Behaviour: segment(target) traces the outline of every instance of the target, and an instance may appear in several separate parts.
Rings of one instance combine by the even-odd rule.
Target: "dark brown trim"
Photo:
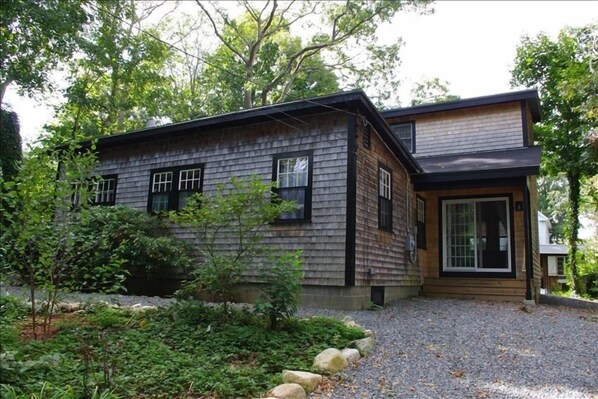
[[[426,183],[415,183],[414,186],[416,191],[435,191],[455,189],[485,188],[488,187],[499,187],[519,185],[523,181],[525,180],[525,177],[512,177],[514,178],[482,179],[459,181],[457,180],[453,181]]]
[[[357,198],[357,129],[356,116],[349,114],[347,117],[347,167],[346,190],[347,194],[346,203],[346,228],[345,261],[345,286],[355,286],[355,279],[356,261],[355,256],[356,248],[356,220]]]
[[[427,213],[426,206],[426,199],[419,195],[416,195],[416,214],[417,236],[417,249],[427,249],[427,245],[426,240],[427,242],[426,231],[426,217]],[[419,201],[423,202],[424,219],[423,223],[419,221]]]
[[[272,223],[277,224],[306,223],[311,223],[312,198],[313,174],[313,150],[304,150],[302,151],[279,153],[273,155],[272,168],[272,182],[277,181],[278,166],[277,168],[278,160],[282,159],[308,156],[308,184],[305,191],[304,217],[299,219],[277,219]],[[272,191],[277,192],[276,187]]]
[[[523,141],[523,145],[524,147],[528,147],[530,145],[529,140],[529,131],[528,120],[527,105],[526,101],[522,100],[521,99],[520,105],[521,103],[521,113],[522,123]]]
[[[497,193],[495,194],[474,195],[462,196],[447,196],[438,198],[438,236],[439,256],[438,260],[439,264],[439,277],[446,277],[469,278],[516,278],[516,256],[514,214],[513,193]],[[444,240],[443,233],[443,209],[442,202],[448,200],[467,199],[493,198],[498,197],[506,198],[509,205],[509,211],[508,213],[510,229],[509,235],[510,237],[511,259],[511,270],[507,272],[447,272],[443,270],[443,244]]]
[[[523,206],[524,204],[524,235],[525,249],[526,257],[525,255],[526,285],[526,295],[525,293],[526,300],[532,300],[531,281],[533,278],[533,259],[531,249],[531,244],[532,240],[531,233],[531,218],[530,205],[531,199],[527,179],[523,185],[524,197]]]

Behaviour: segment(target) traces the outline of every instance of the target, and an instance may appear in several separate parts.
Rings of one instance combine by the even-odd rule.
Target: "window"
[[[417,207],[417,247],[422,249],[426,249],[426,241],[425,218],[425,203],[424,199],[418,196],[416,199]]]
[[[379,224],[379,228],[388,231],[392,231],[392,176],[391,171],[382,166],[379,166],[379,199],[378,204]]]
[[[559,256],[556,258],[557,268],[557,275],[559,276],[563,276],[565,275],[564,268],[565,261],[565,257],[561,256]]]
[[[151,172],[150,189],[148,204],[148,212],[156,212],[182,209],[187,203],[188,199],[192,194],[201,192],[203,183],[203,165],[193,165],[187,166],[155,170]]]
[[[396,137],[402,142],[410,153],[415,153],[415,123],[413,122],[399,124],[393,125],[392,124],[391,128]]]
[[[117,175],[109,175],[107,176],[102,176],[100,180],[94,183],[94,205],[115,205],[115,200],[117,179]]]
[[[443,272],[511,272],[511,228],[508,198],[478,198],[476,199],[459,199],[442,201],[442,234]]]
[[[295,201],[297,208],[293,211],[282,214],[279,218],[279,221],[309,221],[311,217],[311,197],[312,175],[312,156],[311,151],[275,155],[273,161],[273,181],[276,181],[276,191],[280,199]]]

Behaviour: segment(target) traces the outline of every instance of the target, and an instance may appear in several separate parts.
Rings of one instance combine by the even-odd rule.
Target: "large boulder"
[[[294,383],[298,384],[308,393],[314,390],[317,386],[322,380],[322,375],[307,372],[299,371],[284,370],[282,373],[282,378],[283,382],[288,383]]]
[[[365,338],[353,341],[351,344],[351,346],[357,349],[362,356],[364,356],[372,352],[375,346],[375,339],[370,336]]]
[[[308,399],[305,391],[300,384],[293,383],[285,383],[277,386],[266,394],[270,397],[281,399]]]
[[[339,350],[334,348],[328,348],[316,356],[313,366],[320,369],[334,373],[344,369],[349,366],[347,360]]]
[[[353,348],[346,348],[341,351],[341,352],[346,359],[349,365],[359,360],[361,356],[358,350]]]

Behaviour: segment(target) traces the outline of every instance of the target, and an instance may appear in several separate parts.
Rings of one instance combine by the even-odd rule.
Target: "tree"
[[[417,84],[412,88],[411,93],[412,100],[411,101],[411,106],[433,103],[451,101],[460,99],[460,96],[456,95],[450,93],[449,84],[447,81],[442,81],[438,78],[434,78]]]
[[[278,78],[280,84],[273,84],[279,71],[284,68],[289,59],[301,48],[301,39],[290,35],[288,28],[281,28],[276,34],[265,39],[256,55],[257,62],[251,74],[251,83],[249,88],[244,76],[247,65],[241,62],[229,46],[223,44],[213,53],[206,58],[207,65],[201,78],[201,86],[203,87],[204,111],[210,115],[244,109],[248,95],[252,98],[259,97],[259,105],[312,97],[337,91],[339,88],[336,76],[325,64],[318,53],[304,60],[300,69],[282,78]],[[245,13],[235,24],[235,28],[227,26],[223,34],[230,38],[228,43],[235,47],[242,47],[244,38],[256,36],[256,27],[250,13]]]
[[[96,21],[78,41],[83,55],[70,63],[71,77],[71,85],[66,91],[67,102],[60,107],[58,114],[58,122],[49,129],[59,141],[85,139],[144,127],[150,118],[161,116],[162,105],[168,103],[169,82],[163,73],[165,62],[172,56],[169,46],[159,40],[159,32],[149,27],[141,30],[141,25],[159,5],[152,5],[148,8],[139,9],[136,2],[132,0],[121,0],[109,2],[99,2],[91,7]]]
[[[18,168],[22,158],[22,154],[20,130],[20,126],[18,116],[15,112],[0,109],[0,154],[1,172],[0,176],[5,180],[12,180],[18,173]]]
[[[54,0],[32,1],[24,0],[3,1],[0,10],[0,42],[2,46],[0,57],[0,103],[1,106],[7,87],[12,83],[16,84],[21,92],[29,94],[42,90],[47,87],[49,74],[59,61],[67,58],[75,51],[78,34],[89,19],[88,15],[84,7],[86,0],[74,0],[70,1]]]
[[[4,208],[0,210],[9,220],[9,228],[3,230],[0,239],[0,262],[4,270],[21,278],[29,288],[31,301],[32,321],[34,337],[38,338],[38,327],[36,297],[39,288],[47,292],[42,330],[42,337],[46,336],[50,329],[58,294],[68,284],[69,268],[74,259],[83,259],[95,249],[95,242],[77,243],[73,228],[81,213],[71,211],[75,197],[79,206],[84,207],[88,204],[86,186],[95,162],[95,157],[89,152],[81,153],[76,147],[51,153],[47,148],[37,148],[28,154],[18,175],[13,181],[8,182],[0,180],[0,206],[11,208],[9,213]]]
[[[561,176],[553,177],[547,176],[543,176],[538,179],[538,209],[550,219],[551,225],[551,236],[552,242],[559,243],[563,243],[565,238],[564,231],[567,215],[567,201],[568,197],[567,182],[565,178]]]
[[[400,43],[384,46],[376,45],[376,31],[379,25],[390,21],[395,14],[408,6],[425,7],[428,2],[394,1],[347,1],[343,2],[305,1],[298,4],[293,1],[281,3],[273,0],[265,2],[239,2],[238,6],[245,11],[245,19],[240,21],[229,18],[227,11],[211,3],[196,1],[199,7],[210,22],[214,33],[222,45],[227,48],[234,59],[236,68],[230,74],[242,92],[242,107],[246,109],[285,100],[292,90],[295,78],[314,67],[314,63],[309,61],[319,56],[340,76],[356,85],[362,86],[376,81],[383,90],[382,97],[387,97],[397,84],[395,76],[399,61],[397,54]],[[276,35],[290,32],[292,28],[307,32],[314,32],[306,41],[296,42],[282,58],[277,60],[277,64],[272,64],[271,51],[278,50],[274,44]],[[262,70],[270,71],[269,79],[263,79]],[[226,71],[231,65],[217,65]],[[366,57],[359,59],[359,54]],[[381,68],[386,72],[380,74]]]
[[[188,284],[187,289],[203,291],[213,296],[215,300],[222,302],[224,313],[228,312],[227,304],[232,300],[234,287],[239,283],[242,275],[257,257],[265,254],[266,249],[262,244],[263,234],[266,227],[282,214],[295,209],[295,202],[277,200],[272,192],[273,185],[262,182],[257,176],[250,179],[231,178],[228,184],[220,183],[216,185],[216,192],[210,195],[200,194],[191,197],[186,207],[170,214],[171,220],[189,230],[196,237],[203,261],[192,271],[196,278]]]
[[[590,141],[596,120],[588,110],[592,108],[591,102],[595,100],[596,92],[592,91],[594,86],[581,83],[594,80],[596,73],[594,69],[597,25],[593,24],[580,28],[566,28],[561,31],[557,39],[553,40],[545,34],[540,34],[535,37],[524,37],[518,47],[513,74],[512,84],[539,88],[543,113],[543,121],[537,126],[538,139],[543,147],[543,171],[550,176],[564,176],[568,184],[568,205],[566,234],[570,252],[568,262],[573,289],[580,294],[581,287],[577,267],[577,255],[580,205],[582,201],[581,188],[584,181],[598,172],[598,163]]]

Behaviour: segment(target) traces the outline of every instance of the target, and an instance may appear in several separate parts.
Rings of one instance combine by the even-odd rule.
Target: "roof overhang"
[[[118,147],[131,144],[137,144],[164,138],[170,138],[184,136],[191,133],[204,132],[225,128],[265,122],[278,122],[287,126],[291,120],[308,115],[334,111],[363,115],[379,134],[385,143],[410,173],[419,173],[421,169],[413,157],[399,140],[394,135],[385,120],[374,105],[362,90],[354,90],[315,98],[295,101],[238,111],[215,116],[201,118],[185,122],[170,124],[102,137],[97,140],[96,145],[99,150],[112,147]],[[82,143],[83,146],[90,145],[89,141]]]
[[[537,90],[533,89],[479,97],[429,104],[425,104],[409,107],[394,109],[381,112],[385,119],[393,118],[404,117],[469,108],[481,106],[523,101],[527,103],[532,115],[532,121],[537,122],[541,121],[541,115],[539,102],[539,98]]]
[[[540,247],[540,254],[545,255],[567,255],[568,253],[568,246],[563,244],[541,244]]]
[[[423,173],[413,176],[416,190],[432,190],[438,185],[445,185],[449,183],[457,183],[462,184],[468,182],[480,181],[501,180],[507,182],[513,179],[539,174],[541,150],[538,146],[527,147],[496,151],[491,151],[461,154],[436,156],[417,158],[418,162],[423,169]]]

